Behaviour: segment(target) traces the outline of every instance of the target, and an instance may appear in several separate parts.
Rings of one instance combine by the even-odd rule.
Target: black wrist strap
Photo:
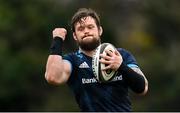
[[[121,74],[122,72],[123,77],[129,86],[134,92],[138,93],[142,93],[144,91],[145,87],[145,80],[143,76],[137,73],[132,69],[126,65],[127,64],[122,63],[118,70]]]
[[[52,43],[50,49],[50,54],[53,55],[62,55],[62,51],[63,39],[59,37],[54,37],[54,40],[53,38]]]

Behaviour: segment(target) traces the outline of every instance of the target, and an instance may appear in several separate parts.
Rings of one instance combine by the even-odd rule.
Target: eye
[[[89,25],[88,28],[89,29],[93,29],[95,27],[93,25]]]
[[[80,26],[79,28],[78,26],[78,31],[83,31],[84,29],[84,27]]]

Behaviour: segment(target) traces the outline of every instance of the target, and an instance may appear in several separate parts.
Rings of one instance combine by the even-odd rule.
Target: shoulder
[[[117,48],[117,49],[120,53],[122,55],[123,61],[127,64],[136,64],[137,66],[137,62],[135,58],[131,52],[123,48]]]
[[[117,49],[123,57],[129,57],[133,56],[131,52],[123,48],[117,48]]]
[[[70,61],[72,63],[78,62],[78,61],[83,59],[83,54],[78,50],[74,52],[73,52],[63,55],[63,59],[66,60]]]
[[[69,53],[63,55],[63,59],[67,60],[71,60],[70,61],[74,59],[78,54],[78,51],[73,52]]]

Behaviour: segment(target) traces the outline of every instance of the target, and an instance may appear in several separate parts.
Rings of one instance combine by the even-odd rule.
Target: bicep
[[[131,67],[131,69],[132,69],[137,73],[143,76],[144,76],[144,75],[140,68],[138,67]]]
[[[144,77],[145,81],[146,83],[147,81],[147,80],[144,74],[138,66],[129,66],[131,69],[140,75]]]
[[[72,69],[72,65],[70,61],[66,60],[63,60],[63,70],[64,68],[63,72],[63,76],[62,74],[64,81],[65,82],[67,82],[70,77]]]

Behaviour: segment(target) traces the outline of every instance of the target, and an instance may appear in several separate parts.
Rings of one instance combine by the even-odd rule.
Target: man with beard
[[[100,62],[107,65],[104,70],[109,69],[113,69],[118,71],[116,79],[106,83],[99,83],[93,74],[92,67],[92,57],[95,52],[95,50],[101,43],[101,37],[103,30],[100,24],[100,20],[98,16],[95,11],[91,9],[81,8],[76,12],[72,18],[71,24],[72,24],[73,37],[79,46],[79,50],[66,55],[62,55],[62,44],[65,39],[67,33],[66,29],[62,28],[55,28],[53,31],[53,39],[52,44],[50,50],[51,52],[49,56],[47,61],[45,77],[49,84],[59,85],[65,83],[71,88],[75,96],[75,98],[82,112],[83,111],[95,111],[95,112],[99,111],[103,112],[108,111],[108,112],[117,111],[131,111],[131,102],[128,95],[128,90],[129,88],[136,93],[144,95],[148,89],[148,82],[146,78],[140,69],[135,59],[131,53],[121,48],[117,48],[117,52],[113,53],[109,51],[105,51],[109,54],[108,56],[100,54],[101,58]]]

